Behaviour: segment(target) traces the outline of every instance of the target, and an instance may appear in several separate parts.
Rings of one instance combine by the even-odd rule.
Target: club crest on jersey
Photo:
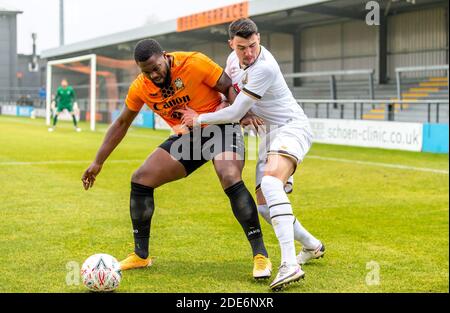
[[[174,84],[178,91],[179,90],[184,88],[184,85],[181,79],[182,78],[177,78],[176,80],[175,78]]]

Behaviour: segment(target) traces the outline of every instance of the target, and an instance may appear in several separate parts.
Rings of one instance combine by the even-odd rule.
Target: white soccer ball
[[[112,291],[118,288],[122,276],[119,262],[113,256],[106,254],[95,254],[86,259],[81,268],[81,275],[83,284],[91,291],[102,292]]]

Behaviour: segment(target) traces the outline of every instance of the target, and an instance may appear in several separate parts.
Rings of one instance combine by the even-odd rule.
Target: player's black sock
[[[131,182],[130,205],[130,213],[133,226],[133,230],[135,245],[135,253],[142,258],[147,258],[149,253],[149,243],[151,220],[154,210],[154,201],[153,196],[154,188]]]
[[[267,257],[268,254],[264,244],[256,205],[250,193],[246,187],[243,181],[241,181],[226,189],[225,192],[229,198],[234,215],[241,225],[251,245],[254,257],[257,254],[261,254]]]
[[[75,127],[77,127],[77,121],[75,115],[72,115],[73,122]]]
[[[58,115],[56,113],[53,120],[53,126],[57,126],[56,125],[58,119]]]

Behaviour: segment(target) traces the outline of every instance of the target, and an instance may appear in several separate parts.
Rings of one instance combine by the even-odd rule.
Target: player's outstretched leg
[[[135,171],[132,177],[130,199],[130,212],[133,228],[133,232],[135,247],[134,252],[128,255],[128,257],[120,262],[121,269],[125,270],[152,266],[152,260],[149,256],[149,244],[151,221],[154,210],[154,189],[168,182],[182,178],[186,176],[186,172],[182,164],[171,157],[169,153],[158,147],[147,159],[141,167]]]
[[[152,260],[148,257],[149,251],[148,247],[149,243],[151,221],[154,210],[154,201],[153,196],[154,188],[131,182],[130,205],[130,212],[133,228],[133,233],[135,245],[134,252],[128,255],[126,259],[120,262],[121,268],[122,270],[126,270],[134,268],[147,267],[152,265]]]
[[[243,161],[235,160],[236,156],[229,156],[225,159],[225,154],[230,152],[225,152],[214,161],[215,168],[225,192],[229,199],[232,209],[234,215],[242,227],[251,246],[253,254],[253,277],[256,279],[263,279],[271,277],[272,266],[266,249],[264,243],[256,205],[253,198],[242,180],[241,176],[243,165]]]

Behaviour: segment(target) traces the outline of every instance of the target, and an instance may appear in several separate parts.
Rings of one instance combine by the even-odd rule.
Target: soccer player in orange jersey
[[[244,163],[244,143],[239,125],[228,124],[207,126],[200,129],[190,129],[181,125],[181,115],[177,110],[188,107],[200,114],[213,112],[222,106],[222,94],[226,96],[231,86],[231,80],[221,67],[203,54],[196,52],[180,52],[166,53],[156,40],[146,39],[137,43],[134,52],[135,61],[142,72],[131,85],[121,114],[109,129],[93,162],[81,177],[85,190],[93,186],[95,180],[107,158],[124,137],[130,125],[144,104],[160,116],[171,126],[175,133],[160,145],[133,174],[131,179],[130,212],[133,227],[135,247],[134,252],[121,262],[122,270],[149,266],[153,263],[149,255],[149,241],[151,221],[154,210],[154,189],[169,182],[186,177],[209,160],[213,160],[214,167],[223,188],[229,199],[233,213],[241,225],[251,245],[254,263],[253,274],[254,278],[266,278],[270,276],[272,266],[263,242],[257,209],[254,200],[244,184],[241,176]]]

